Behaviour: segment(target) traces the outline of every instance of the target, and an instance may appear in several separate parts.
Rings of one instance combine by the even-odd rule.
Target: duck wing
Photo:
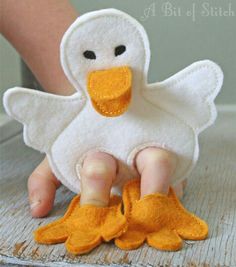
[[[195,132],[199,133],[213,123],[217,115],[214,100],[216,96],[219,92],[223,83],[223,72],[217,64],[209,60],[204,60],[196,62],[169,78],[161,82],[148,85],[142,92],[145,99],[162,109],[174,115],[182,120],[195,130]]]
[[[24,125],[24,140],[27,145],[42,152],[48,152],[57,137],[70,123],[79,113],[82,109],[85,103],[85,98],[78,93],[71,96],[60,96],[24,88],[16,87],[10,89],[5,92],[3,100],[4,106],[8,114],[20,122]]]

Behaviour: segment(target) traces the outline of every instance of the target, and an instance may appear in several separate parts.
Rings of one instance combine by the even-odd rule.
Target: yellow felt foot
[[[115,241],[115,244],[120,248],[124,250],[128,250],[135,249],[141,246],[144,242],[146,237],[145,234],[139,231],[135,231],[129,230],[123,234],[119,239],[118,237]]]
[[[80,202],[80,197],[76,196],[72,201],[64,217],[43,227],[38,228],[34,233],[35,240],[39,243],[46,244],[52,244],[66,242],[66,247],[68,251],[74,254],[81,254],[89,252],[103,241],[108,241],[119,236],[125,232],[127,228],[126,218],[121,212],[121,199],[116,196],[111,197],[109,207],[97,207],[90,205],[85,205],[80,207],[79,200]]]
[[[182,248],[182,240],[176,232],[167,228],[162,228],[160,231],[152,233],[147,235],[147,243],[151,246],[158,249],[163,250],[169,250],[173,251],[178,250]]]
[[[134,249],[138,247],[146,240],[149,245],[157,249],[174,251],[182,248],[182,239],[197,240],[201,240],[206,238],[208,234],[208,227],[205,222],[193,214],[187,211],[182,205],[176,196],[173,189],[170,188],[168,195],[158,194],[154,194],[148,195],[141,199],[140,198],[140,179],[129,181],[124,187],[123,194],[123,200],[125,213],[128,223],[128,231],[115,240],[115,244],[122,249]]]

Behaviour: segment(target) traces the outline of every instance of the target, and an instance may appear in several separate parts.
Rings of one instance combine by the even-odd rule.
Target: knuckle
[[[102,179],[111,177],[111,170],[109,166],[104,162],[100,160],[93,160],[95,161],[88,162],[84,164],[83,169],[83,173],[86,178],[93,179]]]
[[[171,168],[174,164],[175,166],[176,158],[175,154],[169,151],[163,149],[155,148],[151,148],[146,151],[147,164],[156,164],[164,166],[162,167]]]

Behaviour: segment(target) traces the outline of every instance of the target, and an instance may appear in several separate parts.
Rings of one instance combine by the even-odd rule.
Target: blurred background
[[[220,94],[217,98],[216,103],[222,105],[232,105],[236,103],[236,0],[210,0],[206,1],[198,0],[172,0],[168,1],[164,0],[119,0],[71,0],[71,2],[76,8],[80,14],[93,10],[112,7],[125,11],[134,17],[143,24],[149,36],[151,48],[151,63],[149,71],[149,82],[153,82],[162,80],[177,72],[195,61],[203,59],[211,59],[221,66],[225,75],[225,80],[223,88]],[[22,63],[18,54],[2,36],[0,36],[0,92],[1,96],[6,89],[17,85],[25,84],[32,79],[31,74],[27,71]],[[32,81],[31,85],[32,89],[38,86],[36,82]],[[0,112],[3,113],[2,100],[0,106]]]

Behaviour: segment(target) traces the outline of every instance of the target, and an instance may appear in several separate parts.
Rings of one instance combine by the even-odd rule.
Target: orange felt
[[[74,254],[82,254],[90,251],[104,241],[109,241],[114,238],[120,236],[127,228],[126,218],[121,212],[121,198],[117,196],[112,196],[108,207],[97,207],[90,205],[86,205],[80,206],[80,197],[76,196],[71,202],[65,215],[60,219],[39,228],[34,233],[35,242],[36,241],[43,244],[52,244],[65,242],[66,247],[68,251]]]
[[[149,245],[160,250],[168,250],[173,251],[181,249],[182,245],[182,239],[191,240],[201,240],[206,238],[208,234],[208,227],[205,222],[193,214],[187,211],[182,205],[176,196],[173,189],[170,188],[168,195],[160,194],[154,194],[148,195],[141,199],[140,198],[140,179],[129,181],[124,187],[123,192],[123,201],[125,213],[128,223],[128,230],[121,236],[115,239],[115,244],[122,249],[134,249],[139,247],[146,240]]]
[[[124,113],[127,109],[131,99],[131,95],[132,75],[130,68],[126,66],[121,67],[115,67],[110,69],[104,70],[100,70],[89,73],[88,78],[88,84],[87,84],[89,96],[90,96],[93,106],[97,112],[99,112],[101,115],[109,117],[118,116]]]

